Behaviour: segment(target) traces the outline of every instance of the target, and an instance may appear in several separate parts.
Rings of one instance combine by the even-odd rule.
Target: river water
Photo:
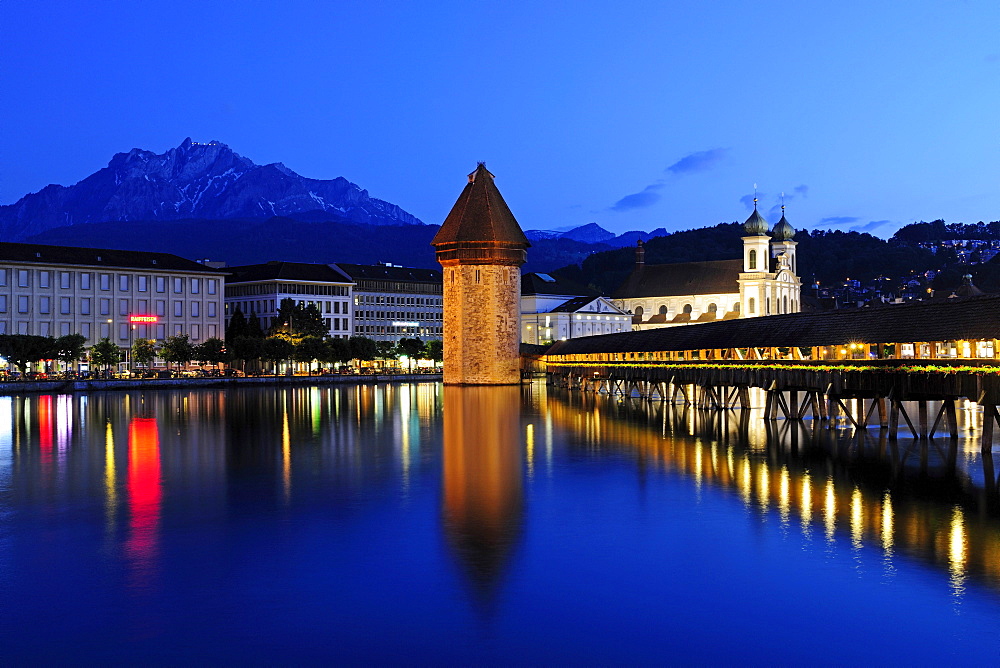
[[[811,424],[764,423],[758,413],[722,413],[558,391],[537,383],[525,388],[451,388],[425,383],[278,389],[124,392],[0,398],[0,661],[21,663],[266,664],[610,664],[633,663],[907,664],[996,662],[1000,651],[1000,514],[992,460],[981,456],[970,425],[958,442],[891,440]]]

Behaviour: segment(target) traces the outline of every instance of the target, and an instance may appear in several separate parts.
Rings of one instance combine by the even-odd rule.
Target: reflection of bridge
[[[644,467],[676,472],[701,484],[734,490],[746,505],[761,512],[776,512],[782,526],[797,527],[808,538],[833,542],[846,535],[855,550],[865,546],[881,549],[888,570],[900,552],[947,568],[954,594],[960,595],[969,576],[985,580],[994,588],[1000,588],[1000,531],[995,520],[1000,512],[992,456],[987,452],[981,458],[983,482],[974,482],[979,473],[965,470],[958,464],[974,457],[954,440],[889,440],[884,432],[874,439],[864,431],[829,430],[794,421],[779,423],[760,420],[760,411],[707,411],[688,406],[558,391],[550,391],[546,408],[554,423],[580,433],[585,446],[632,451]]]
[[[994,424],[1000,421],[1000,308],[1000,294],[854,311],[789,314],[567,340],[554,344],[539,360],[556,383],[586,391],[652,398],[720,408],[736,405],[750,408],[750,389],[757,388],[765,392],[765,419],[799,420],[809,415],[822,421],[841,414],[856,427],[863,428],[872,422],[888,430],[890,439],[896,438],[901,420],[913,435],[926,439],[942,424],[952,437],[957,437],[956,400],[969,400],[983,406],[983,448],[991,448]],[[909,414],[903,401],[916,402],[916,415]],[[932,416],[928,402],[941,402]]]

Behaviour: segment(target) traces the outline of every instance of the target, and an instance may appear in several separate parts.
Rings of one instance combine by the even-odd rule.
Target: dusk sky
[[[0,204],[8,204],[51,183],[70,185],[105,166],[113,154],[139,147],[160,153],[185,139],[220,141],[258,163],[279,162],[312,179],[343,176],[430,223],[440,224],[478,161],[484,160],[524,229],[550,229],[596,222],[609,230],[688,229],[746,218],[754,182],[759,184],[763,212],[773,222],[780,192],[785,191],[789,218],[795,227],[869,230],[884,237],[912,220],[1000,221],[1000,2],[804,2],[359,2],[51,1],[0,1]]]

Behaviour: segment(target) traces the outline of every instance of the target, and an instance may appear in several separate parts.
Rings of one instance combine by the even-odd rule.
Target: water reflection
[[[735,490],[744,504],[765,516],[773,509],[783,527],[794,511],[803,537],[811,539],[813,523],[820,522],[826,544],[833,548],[844,538],[854,553],[876,544],[883,554],[885,573],[893,573],[898,557],[915,557],[945,568],[954,597],[962,597],[968,577],[975,577],[1000,590],[1000,531],[995,471],[989,453],[979,462],[976,442],[887,440],[884,433],[856,434],[851,430],[826,429],[809,423],[766,425],[755,412],[711,412],[636,399],[622,400],[583,393],[549,391],[548,409],[558,425],[579,430],[590,448],[611,452],[632,451],[645,472],[652,464],[664,472],[675,472],[691,478],[697,487],[710,484]],[[710,456],[715,448],[725,448],[725,458]],[[964,467],[956,467],[958,451],[964,452]]]
[[[498,580],[520,533],[523,511],[520,418],[521,397],[518,387],[460,387],[448,386],[444,388],[443,473],[443,515],[446,538],[479,595],[490,595]]]

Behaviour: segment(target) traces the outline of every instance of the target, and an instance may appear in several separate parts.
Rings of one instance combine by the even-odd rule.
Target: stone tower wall
[[[506,385],[520,383],[520,358],[519,353],[520,331],[520,271],[518,266],[469,264],[445,266],[443,280],[444,383],[456,385]]]

